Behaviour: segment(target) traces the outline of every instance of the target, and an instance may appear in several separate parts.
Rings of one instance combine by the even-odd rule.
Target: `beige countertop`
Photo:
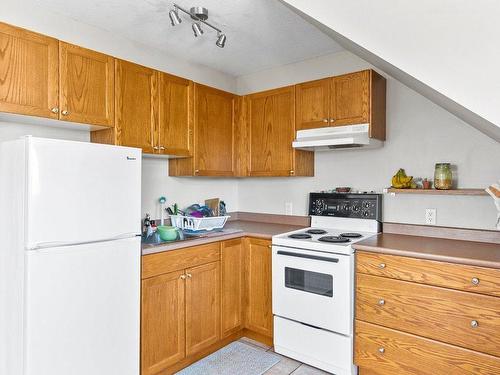
[[[145,255],[200,245],[212,242],[227,240],[246,236],[251,237],[255,237],[265,239],[271,239],[273,235],[287,232],[307,227],[287,224],[268,223],[252,221],[238,220],[232,221],[228,221],[223,230],[219,232],[213,232],[181,241],[166,242],[155,244],[142,244],[142,255]]]
[[[458,240],[386,233],[382,233],[378,235],[354,244],[353,247],[357,250],[374,252],[440,261],[463,264],[487,267],[500,269],[500,244]]]

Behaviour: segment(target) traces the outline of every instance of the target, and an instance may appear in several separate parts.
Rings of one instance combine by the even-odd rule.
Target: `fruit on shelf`
[[[398,171],[392,178],[392,187],[395,188],[402,189],[406,188],[410,188],[413,177],[414,176],[407,176],[405,170],[401,168]]]

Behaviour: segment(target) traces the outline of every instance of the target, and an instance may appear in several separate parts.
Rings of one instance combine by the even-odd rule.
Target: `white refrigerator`
[[[140,255],[141,153],[139,149],[79,142],[28,137],[0,143],[0,375],[139,375],[140,304]]]

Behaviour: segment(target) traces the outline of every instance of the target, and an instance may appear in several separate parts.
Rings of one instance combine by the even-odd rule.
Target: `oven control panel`
[[[309,214],[317,216],[329,216],[377,220],[382,221],[382,194],[370,194],[358,193],[354,194],[330,193],[310,193]]]

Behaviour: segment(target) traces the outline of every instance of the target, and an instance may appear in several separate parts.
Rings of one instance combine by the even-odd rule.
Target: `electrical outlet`
[[[285,202],[285,215],[292,215],[293,213],[293,206],[292,202]]]
[[[425,224],[430,225],[436,225],[436,217],[437,213],[435,208],[430,208],[425,210]]]

